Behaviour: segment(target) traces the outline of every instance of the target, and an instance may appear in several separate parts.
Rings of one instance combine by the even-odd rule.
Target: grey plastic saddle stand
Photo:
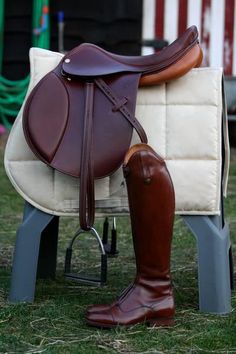
[[[230,248],[230,238],[229,229],[227,224],[222,225],[223,216],[190,216],[184,215],[183,218],[189,228],[196,237],[198,250],[198,269],[199,307],[200,311],[218,314],[225,314],[231,312],[231,293],[230,270],[230,256],[229,252]]]
[[[17,232],[17,236],[14,255],[10,294],[9,298],[10,302],[33,302],[34,298],[36,279],[36,275],[45,277],[54,277],[56,266],[57,240],[58,234],[58,224],[59,218],[49,214],[40,211],[26,202],[24,212],[23,221]],[[229,313],[231,309],[230,268],[229,255],[230,241],[228,225],[222,226],[222,216],[190,216],[184,215],[183,218],[189,228],[196,237],[198,246],[198,271],[199,293],[199,307],[201,311],[219,314]]]
[[[17,231],[13,262],[13,263],[9,301],[13,303],[22,302],[33,302],[34,298],[36,281],[36,276],[46,278],[51,277],[55,277],[56,265],[57,249],[58,231],[59,217],[45,213],[39,210],[26,202],[25,205],[22,224],[20,226]]]

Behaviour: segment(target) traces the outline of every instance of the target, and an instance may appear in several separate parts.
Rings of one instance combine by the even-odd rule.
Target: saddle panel
[[[24,118],[24,122],[23,126],[24,132],[27,142],[36,156],[37,156],[46,163],[50,164],[57,150],[66,128],[68,120],[69,104],[68,94],[66,88],[58,77],[53,72],[49,72],[35,87],[32,91],[25,105],[23,114]]]
[[[82,44],[75,48],[64,57],[62,61],[62,69],[65,74],[73,76],[90,77],[101,76],[124,72],[133,72],[145,74],[149,73],[162,71],[175,63],[179,60],[192,48],[198,44],[198,32],[196,27],[192,26],[180,37],[161,51],[152,55],[142,56],[124,56],[111,53],[95,45],[86,43]]]

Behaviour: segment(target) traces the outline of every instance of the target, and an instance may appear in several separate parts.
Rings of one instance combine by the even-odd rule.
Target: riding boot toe
[[[117,326],[117,324],[112,314],[112,311],[108,310],[102,310],[99,312],[87,313],[85,318],[86,322],[88,325],[97,327],[102,328],[109,328]]]
[[[101,311],[108,310],[111,306],[111,304],[99,304],[97,305],[91,305],[87,307],[86,312],[87,316],[89,314],[96,313]]]

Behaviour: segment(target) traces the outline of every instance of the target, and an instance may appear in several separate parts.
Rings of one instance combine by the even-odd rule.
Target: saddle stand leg
[[[34,298],[38,264],[40,264],[39,272],[42,277],[42,265],[46,266],[46,261],[39,261],[40,247],[40,243],[43,231],[44,233],[44,246],[41,250],[41,256],[46,254],[45,249],[46,235],[50,237],[46,230],[48,226],[56,217],[50,214],[45,213],[35,208],[26,202],[25,206],[22,224],[20,226],[17,231],[15,248],[14,253],[9,301],[13,303],[22,302],[33,302]],[[55,274],[55,269],[53,269],[55,265],[55,249],[52,257],[54,260],[51,264],[50,274]],[[55,238],[55,229],[54,232],[54,246],[56,246]],[[48,275],[47,272],[44,271],[44,275]],[[52,229],[52,223],[50,227]],[[51,244],[52,247],[53,242]]]
[[[198,272],[199,294],[199,309],[204,312],[208,312],[218,314],[225,314],[231,312],[231,295],[230,272],[229,256],[230,244],[230,238],[228,224],[222,225],[222,220],[220,216],[189,216],[185,215],[183,218],[189,228],[193,233],[197,239],[198,253]]]
[[[109,221],[108,217],[106,217],[103,224],[103,229],[102,242],[104,246],[105,248],[105,246],[108,242],[108,237],[109,225]]]
[[[105,251],[108,256],[109,257],[113,257],[117,256],[119,252],[117,249],[117,236],[116,219],[117,218],[113,217],[113,220],[111,232],[111,242],[108,242],[109,224],[108,217],[106,217],[103,226],[103,234],[102,241]]]
[[[51,279],[55,279],[56,273],[57,255],[57,251],[59,227],[59,217],[55,215],[43,231],[41,235],[41,239],[40,246],[38,262],[37,278],[41,279],[45,279],[49,278]]]

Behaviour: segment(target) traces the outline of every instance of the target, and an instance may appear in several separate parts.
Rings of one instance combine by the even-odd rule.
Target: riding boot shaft
[[[124,174],[127,186],[134,248],[136,263],[136,276],[133,284],[128,287],[117,301],[110,305],[90,307],[86,316],[87,323],[94,326],[110,328],[119,325],[127,326],[146,321],[146,322],[159,325],[169,325],[173,323],[174,310],[174,302],[170,277],[170,256],[175,204],[174,199],[174,191],[171,179],[163,159],[158,155],[146,144],[137,144],[130,149],[126,156],[124,164]]]

